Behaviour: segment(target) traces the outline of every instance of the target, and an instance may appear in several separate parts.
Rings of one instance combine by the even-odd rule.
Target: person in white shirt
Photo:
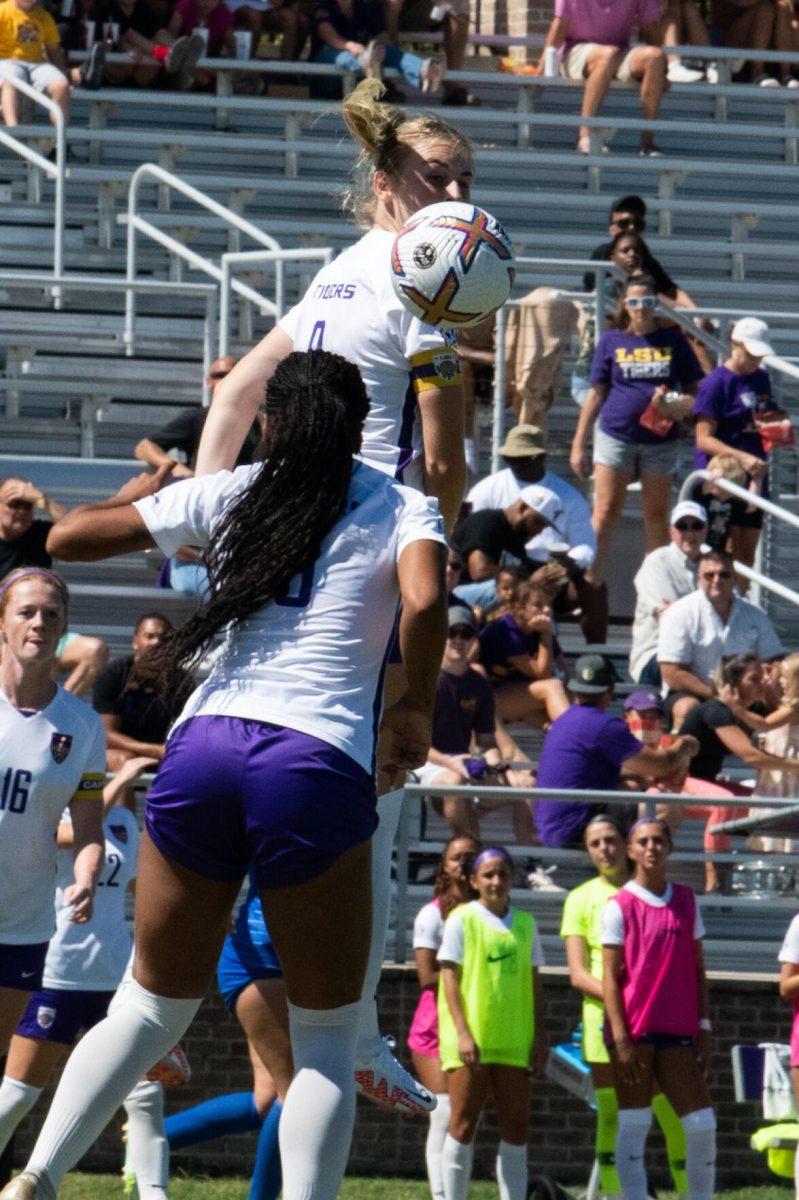
[[[578,606],[582,611],[580,624],[587,643],[601,643],[606,640],[608,616],[607,584],[591,582],[590,571],[596,552],[596,538],[591,522],[590,506],[578,490],[547,469],[547,456],[544,437],[540,427],[520,423],[509,431],[500,450],[506,467],[477,482],[467,494],[466,502],[473,512],[507,507],[520,499],[534,506],[531,495],[541,488],[550,490],[558,499],[558,518],[526,543],[528,558],[540,566],[545,564],[549,583],[554,592],[558,612],[569,612]],[[564,547],[568,547],[565,557],[553,562],[550,556]]]
[[[674,728],[679,728],[688,712],[700,702],[713,694],[712,681],[716,668],[724,656],[752,653],[767,662],[784,657],[785,651],[770,619],[763,610],[735,593],[734,566],[732,556],[723,551],[710,551],[700,557],[697,574],[697,590],[674,602],[661,617],[658,640],[657,658],[665,688]]]
[[[154,656],[151,665],[168,693],[181,672],[202,657],[217,632],[227,631],[222,652],[179,716],[148,799],[136,902],[136,956],[132,979],[120,989],[107,1018],[88,1033],[71,1056],[26,1171],[4,1190],[4,1200],[49,1200],[142,1073],[183,1035],[209,987],[243,878],[252,864],[265,917],[286,981],[295,1072],[279,1124],[284,1200],[334,1200],[346,1167],[355,1113],[355,1064],[361,994],[371,938],[371,840],[377,822],[375,786],[376,740],[381,718],[382,679],[400,604],[399,635],[408,689],[382,716],[389,738],[388,761],[401,772],[422,765],[429,749],[437,676],[446,633],[445,538],[438,504],[355,458],[370,400],[356,366],[320,349],[284,358],[269,382],[262,463],[162,486],[169,467],[132,481],[112,500],[75,509],[60,525],[49,549],[59,557],[95,559],[157,546],[167,555],[182,543],[205,547],[211,597]]]
[[[670,604],[696,590],[697,566],[707,534],[708,522],[706,510],[695,501],[682,501],[675,506],[670,517],[670,544],[651,551],[644,559],[634,579],[636,601],[630,657],[630,674],[635,681],[650,687],[659,688],[662,682],[657,657],[659,620]]]
[[[74,827],[72,878],[64,893],[74,922],[82,925],[91,918],[96,883],[103,860],[101,792],[105,777],[105,735],[99,718],[87,704],[51,681],[58,641],[67,625],[68,591],[60,576],[43,567],[20,567],[0,581],[0,1046],[6,1046],[27,1004],[30,993],[40,988],[49,939],[54,929],[53,906],[56,864],[56,833],[63,810],[69,805]]]

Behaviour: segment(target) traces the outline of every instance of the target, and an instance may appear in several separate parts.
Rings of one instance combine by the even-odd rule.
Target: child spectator
[[[419,911],[414,922],[413,945],[417,974],[422,992],[413,1017],[407,1041],[411,1052],[416,1074],[420,1081],[436,1098],[436,1108],[430,1113],[425,1152],[428,1179],[433,1200],[444,1200],[441,1159],[450,1117],[450,1107],[446,1075],[441,1067],[439,1051],[437,999],[440,971],[436,956],[440,947],[446,919],[455,907],[466,903],[473,895],[469,885],[471,866],[480,846],[474,838],[454,837],[446,845],[442,853],[434,885],[434,898]]]
[[[438,1001],[441,1064],[448,1077],[451,1117],[441,1160],[445,1200],[466,1200],[472,1164],[474,1137],[481,1112],[491,1091],[500,1131],[496,1170],[501,1200],[526,1200],[528,1115],[531,1067],[542,1069],[545,1059],[542,1001],[539,973],[544,957],[533,916],[509,907],[509,897],[513,874],[512,861],[504,849],[491,847],[478,854],[469,881],[478,898],[455,910],[446,921],[438,957],[441,970]]]
[[[679,1112],[686,1138],[686,1173],[691,1200],[712,1200],[714,1195],[716,1123],[707,1083],[711,1047],[707,987],[701,941],[706,932],[691,888],[667,881],[667,860],[672,847],[670,828],[662,820],[645,818],[632,825],[626,848],[634,866],[633,876],[604,907],[601,919],[603,954],[603,992],[606,1015],[605,1038],[613,1068],[618,1105],[616,1165],[625,1200],[644,1200],[648,1194],[643,1154],[652,1116],[651,1096],[656,1083]]]
[[[59,106],[66,123],[70,115],[71,89],[67,71],[66,59],[54,19],[37,0],[4,0],[0,5],[0,64],[5,75],[27,83],[48,96]],[[19,124],[19,90],[9,83],[4,81],[0,90],[0,104],[6,127],[13,127]],[[98,48],[83,70],[75,74],[74,82],[96,87],[102,74],[104,48]]]
[[[128,53],[133,61],[131,65],[116,63],[106,65],[105,73],[109,80],[119,84],[131,79],[139,86],[149,87],[162,71],[176,77],[180,86],[188,86],[193,76],[193,70],[205,49],[203,40],[198,36],[173,37],[164,27],[161,16],[144,0],[100,0],[90,7],[91,16],[99,23],[113,22],[119,26],[119,48]]]
[[[562,653],[554,633],[552,614],[545,592],[536,584],[529,582],[518,585],[516,603],[512,610],[489,624],[480,634],[479,663],[494,685],[497,709],[503,721],[528,721],[541,727],[556,719],[569,705],[563,683],[554,677],[555,663],[562,658]]]
[[[502,617],[512,614],[518,603],[519,586],[528,579],[523,569],[512,566],[503,566],[497,575],[496,584],[497,607],[487,614],[486,621],[488,623]]]
[[[410,85],[425,92],[438,92],[445,72],[442,63],[437,57],[422,58],[408,51],[403,51],[385,40],[385,24],[382,6],[363,0],[326,0],[316,6],[312,35],[311,59],[317,62],[334,64],[344,69],[370,75],[378,75],[383,65],[397,70]]]

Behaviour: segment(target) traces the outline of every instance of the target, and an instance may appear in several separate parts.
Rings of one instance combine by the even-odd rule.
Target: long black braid
[[[292,353],[279,364],[266,389],[267,428],[258,452],[264,463],[244,492],[231,504],[216,528],[205,558],[210,586],[209,600],[171,637],[154,650],[154,662],[165,694],[171,694],[197,665],[214,635],[227,624],[239,624],[289,586],[289,582],[317,559],[324,538],[343,513],[350,484],[353,456],[360,449],[362,428],[370,403],[358,368],[340,356],[320,350]]]

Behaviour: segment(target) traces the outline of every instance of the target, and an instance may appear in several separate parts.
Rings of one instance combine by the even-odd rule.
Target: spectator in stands
[[[509,431],[500,450],[505,466],[474,485],[466,497],[473,513],[506,506],[520,498],[531,504],[532,489],[542,487],[555,494],[560,505],[555,524],[546,527],[526,543],[526,554],[535,570],[548,563],[547,580],[556,597],[556,612],[561,613],[581,609],[581,627],[587,642],[604,642],[607,635],[607,589],[604,583],[596,585],[586,578],[586,572],[593,562],[596,545],[588,504],[578,491],[547,468],[547,454],[542,430],[536,426],[518,425]],[[559,561],[554,565],[550,556],[554,548],[559,554]],[[563,555],[563,545],[568,545],[568,551]]]
[[[325,0],[316,5],[312,35],[311,57],[316,62],[331,63],[346,70],[377,76],[383,66],[396,69],[411,86],[432,93],[438,92],[443,81],[444,69],[442,61],[435,55],[424,59],[408,51],[403,51],[385,38],[385,24],[382,6],[357,0]]]
[[[527,543],[544,529],[557,521],[561,510],[560,501],[553,491],[540,485],[527,489],[527,499],[519,498],[502,508],[483,509],[468,515],[459,522],[452,535],[452,545],[461,554],[470,578],[473,582],[495,580],[504,555],[532,570],[534,565],[527,555]]]
[[[745,487],[747,475],[736,458],[729,454],[720,454],[712,457],[706,465],[711,478],[701,482],[693,489],[692,498],[704,507],[708,516],[708,527],[705,541],[710,548],[725,550],[729,549],[729,538],[733,512],[733,498],[714,482],[720,478],[727,479],[741,487]]]
[[[596,325],[595,306],[592,296],[585,304],[581,305],[578,325],[580,336],[580,345],[571,380],[571,396],[580,407],[584,405],[590,390],[589,378],[596,342]],[[623,230],[613,237],[608,247],[608,259],[628,277],[642,272],[643,267],[645,243],[638,233]],[[607,302],[617,308],[623,292],[624,281],[613,275],[607,274],[603,277],[604,295]],[[585,279],[591,278],[590,288],[594,287],[595,278],[592,274]]]
[[[515,606],[511,612],[492,621],[480,632],[479,665],[494,684],[497,710],[504,722],[525,721],[543,728],[568,708],[568,698],[561,680],[554,677],[556,665],[562,660],[562,653],[555,634],[547,593],[537,584],[529,582],[518,585]]]
[[[110,21],[119,26],[119,49],[128,53],[132,60],[130,65],[115,63],[105,65],[105,77],[117,84],[131,80],[140,87],[150,86],[163,71],[168,75],[175,77],[180,85],[187,85],[190,81],[195,67],[204,50],[204,41],[198,36],[174,38],[164,26],[165,13],[145,0],[87,0],[87,14],[101,26]]]
[[[135,457],[154,469],[171,464],[171,479],[191,478],[208,409],[199,405],[187,407],[157,432],[140,440],[134,450]],[[169,560],[167,584],[175,590],[190,595],[205,596],[207,588],[207,576],[197,547],[184,546]],[[260,417],[254,421],[236,460],[236,466],[251,463],[256,449],[262,438],[263,422]],[[229,355],[213,361],[208,378],[211,397],[218,383],[228,375],[235,365],[235,360]],[[185,463],[178,460],[169,451],[177,451],[185,457]]]
[[[66,122],[70,115],[71,88],[66,59],[55,22],[49,12],[36,0],[4,0],[0,5],[0,60],[4,74],[27,83],[48,96],[58,105]],[[5,125],[12,128],[19,124],[20,91],[5,81],[0,90],[0,104]],[[104,49],[99,43],[85,67],[74,74],[72,81],[92,87],[98,86],[102,73]]]
[[[394,44],[401,40],[400,29],[414,32],[429,27],[441,30],[446,71],[461,71],[465,69],[468,43],[470,15],[469,0],[388,0],[385,5],[388,40]],[[445,82],[441,101],[443,105],[462,106],[480,106],[480,101],[462,85],[452,82]]]
[[[771,0],[711,0],[710,11],[711,42],[729,47],[757,50],[767,50],[771,47],[774,30],[776,4]],[[768,87],[779,86],[778,81],[767,72],[763,60],[750,60],[748,69],[754,84]]]
[[[665,46],[686,45],[708,47],[710,43],[709,34],[699,7],[691,0],[665,0],[660,21],[661,44]],[[698,82],[704,78],[705,72],[690,65],[700,60],[690,58],[687,66],[677,55],[669,55],[667,76],[670,83],[687,83]]]
[[[574,472],[583,478],[586,474],[585,452],[588,433],[594,424],[594,496],[593,523],[597,538],[597,554],[588,577],[594,582],[602,581],[604,564],[631,480],[640,478],[646,553],[669,541],[668,515],[678,449],[678,419],[690,412],[697,384],[704,374],[685,336],[675,327],[661,328],[653,315],[657,299],[655,280],[642,274],[627,280],[616,326],[603,334],[596,348],[590,376],[591,391],[578,419],[570,460]]]
[[[132,655],[114,660],[97,676],[93,692],[93,707],[100,715],[106,730],[108,769],[113,772],[131,757],[146,756],[160,760],[164,753],[167,732],[185,697],[175,698],[168,704],[159,697],[154,677],[148,673],[144,657],[147,651],[159,645],[173,628],[169,619],[157,612],[143,614],[137,622],[132,639]]]
[[[13,476],[0,480],[0,580],[16,568],[26,566],[51,567],[52,560],[46,549],[47,536],[54,523],[65,514],[66,509],[30,482]],[[102,639],[82,635],[73,630],[67,630],[60,639],[56,650],[57,670],[67,674],[64,688],[81,697],[90,689],[97,674],[108,662],[108,650]],[[46,513],[47,517],[38,521],[34,518],[34,511]]]
[[[784,657],[785,651],[770,619],[761,608],[735,594],[732,556],[722,551],[710,551],[700,557],[697,575],[698,589],[674,602],[663,614],[660,621],[657,655],[663,681],[668,689],[673,726],[678,728],[690,709],[713,694],[712,682],[716,669],[725,656],[751,653],[768,662]]]
[[[589,118],[596,115],[613,79],[639,81],[643,117],[648,120],[657,118],[666,80],[667,62],[660,44],[660,7],[657,0],[624,0],[609,6],[590,0],[555,0],[555,15],[545,40],[544,55],[549,47],[556,47],[560,54],[562,74],[571,79],[585,79],[581,116]],[[639,153],[646,156],[659,153],[650,130],[641,132]],[[589,126],[581,126],[576,150],[584,155],[590,153]],[[641,44],[630,50],[630,41],[637,26]]]
[[[651,551],[645,558],[634,579],[636,602],[630,657],[630,675],[636,681],[648,687],[660,687],[662,682],[657,655],[659,620],[672,603],[696,590],[698,564],[708,527],[707,514],[702,506],[692,501],[684,501],[677,504],[670,515],[670,544]]]
[[[777,0],[774,9],[774,48],[787,51],[793,54],[799,52],[799,19],[793,0]],[[779,64],[780,83],[784,86],[793,89],[799,88],[799,78],[796,73],[796,66],[792,63],[786,62]]]
[[[639,771],[656,778],[669,775],[686,763],[697,750],[694,738],[678,737],[669,749],[644,747],[629,730],[623,720],[606,711],[613,697],[616,674],[609,660],[596,653],[578,657],[569,687],[574,703],[553,723],[544,740],[536,774],[536,787],[575,790],[619,790],[622,764],[630,771]],[[600,805],[584,801],[564,802],[537,798],[535,802],[534,817],[539,839],[543,845],[553,847],[580,846],[587,823],[602,809]]]
[[[745,317],[736,322],[731,333],[731,351],[726,360],[700,382],[693,409],[696,445],[694,458],[697,468],[706,468],[712,455],[724,455],[734,457],[746,475],[744,486],[756,488],[763,497],[768,497],[768,456],[757,424],[777,409],[773,401],[769,375],[762,365],[764,357],[775,354],[768,340],[769,330],[765,322],[753,317]],[[734,496],[729,499],[729,549],[735,558],[749,566],[753,566],[763,520],[763,511]]]
[[[293,61],[299,58],[310,28],[310,22],[296,0],[225,0],[225,5],[234,15],[236,25],[250,30],[253,34],[256,49],[261,34],[267,34],[280,39],[279,56],[282,61]]]
[[[506,779],[510,786],[532,786],[530,771],[510,772],[498,779],[495,772],[505,759],[520,760],[525,757],[500,725],[501,750],[498,744],[494,696],[490,683],[471,663],[478,643],[474,616],[468,606],[458,605],[449,608],[449,630],[439,677],[433,719],[432,743],[427,762],[418,773],[420,784],[461,786],[480,781],[480,775],[470,773],[469,764],[476,763],[475,754],[483,757],[485,765],[480,769],[487,775],[495,768],[490,781],[493,785]],[[434,807],[445,815],[455,837],[469,836],[480,840],[478,808],[472,798],[455,795],[433,800]],[[503,800],[479,801],[485,811],[508,806],[511,810],[515,837],[519,844],[530,844],[534,839],[530,810],[526,800]]]
[[[167,33],[174,44],[182,38],[191,39],[198,36],[196,32],[199,28],[207,32],[207,41],[203,37],[203,53],[208,57],[236,57],[236,46],[233,34],[234,16],[221,0],[178,0],[173,9],[167,28]],[[183,71],[191,71],[192,66],[187,64]]]

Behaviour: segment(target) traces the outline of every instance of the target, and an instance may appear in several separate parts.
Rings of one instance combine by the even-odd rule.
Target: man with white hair
[[[672,603],[695,590],[698,561],[708,532],[707,512],[703,506],[693,501],[682,501],[673,508],[670,519],[670,541],[668,545],[656,548],[646,556],[634,579],[637,599],[633,624],[629,671],[634,681],[658,689],[662,682],[657,657],[657,648],[660,617]]]

